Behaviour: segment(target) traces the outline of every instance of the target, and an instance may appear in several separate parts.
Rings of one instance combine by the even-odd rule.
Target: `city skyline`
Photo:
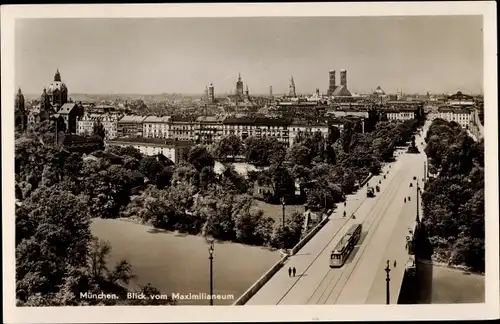
[[[216,95],[234,92],[239,72],[250,94],[267,94],[271,85],[275,95],[288,93],[290,78],[294,78],[297,93],[313,93],[318,87],[321,93],[327,93],[328,71],[346,69],[348,73],[348,88],[354,93],[368,93],[380,86],[388,93],[400,91],[407,93],[453,93],[460,91],[467,93],[481,93],[483,89],[483,45],[481,16],[415,16],[411,17],[318,17],[236,18],[88,19],[32,19],[16,21],[15,64],[16,84],[25,94],[38,94],[52,81],[56,69],[60,70],[62,79],[68,86],[70,93],[107,94],[146,94],[176,93],[195,94],[202,93],[210,82],[214,85]]]

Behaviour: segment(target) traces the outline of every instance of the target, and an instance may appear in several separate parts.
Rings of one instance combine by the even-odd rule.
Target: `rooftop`
[[[163,116],[159,117],[155,116],[149,116],[145,118],[143,122],[146,123],[166,123],[170,121],[170,116]]]
[[[114,144],[120,143],[133,145],[134,144],[152,144],[168,146],[193,146],[196,144],[192,141],[184,141],[172,139],[152,138],[136,137],[138,138],[127,138],[123,137],[121,138],[117,138],[106,141],[110,144]]]
[[[117,122],[120,123],[142,123],[146,117],[144,116],[129,115],[125,115]]]
[[[65,103],[59,110],[57,113],[60,114],[68,114],[77,106],[76,103]]]

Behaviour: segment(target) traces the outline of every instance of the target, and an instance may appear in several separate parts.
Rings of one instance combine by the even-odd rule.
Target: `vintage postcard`
[[[484,319],[499,318],[499,227],[498,210],[496,12],[495,2],[343,3],[1,6],[2,103],[3,297],[6,323],[297,321]]]

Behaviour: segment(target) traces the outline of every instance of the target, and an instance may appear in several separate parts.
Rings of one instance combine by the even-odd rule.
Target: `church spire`
[[[54,77],[54,81],[56,81],[60,82],[61,80],[61,78],[59,70],[57,69]]]

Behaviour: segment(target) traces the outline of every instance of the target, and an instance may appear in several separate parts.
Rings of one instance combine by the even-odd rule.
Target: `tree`
[[[139,166],[139,171],[152,182],[155,183],[157,182],[157,179],[162,170],[166,167],[165,166],[164,164],[160,162],[156,156],[147,156],[142,159]]]
[[[202,169],[207,166],[213,168],[215,164],[215,161],[211,154],[210,154],[205,146],[204,146],[199,145],[194,147],[189,151],[188,156],[188,162],[193,165],[198,172],[201,172]]]
[[[226,160],[227,156],[232,156],[233,160],[236,155],[240,154],[242,147],[242,140],[237,136],[232,134],[222,138],[215,146],[215,156],[219,159]]]
[[[62,284],[70,268],[85,266],[87,260],[88,246],[91,236],[89,227],[90,219],[86,206],[80,199],[68,192],[40,188],[29,197],[17,211],[16,216],[16,290],[18,299],[25,301],[30,297],[40,292],[41,296],[57,292],[58,286]]]
[[[306,166],[310,165],[311,161],[311,156],[310,149],[307,147],[301,144],[295,144],[290,147],[290,148],[288,156],[288,160],[294,165]]]
[[[211,184],[215,181],[216,177],[213,167],[208,166],[204,166],[200,173],[200,177],[199,184],[200,182],[200,187],[202,190],[206,190],[209,186]]]
[[[103,125],[100,120],[97,120],[93,125],[93,129],[92,134],[101,137],[101,139],[105,139],[106,131]]]
[[[181,163],[176,167],[171,180],[173,184],[175,184],[183,182],[188,183],[192,185],[197,186],[199,185],[199,172],[195,169],[193,165],[185,163]]]
[[[266,138],[268,137],[260,138],[254,137],[250,137],[245,140],[245,154],[247,162],[256,164],[257,165],[267,165],[279,163],[283,162],[286,154],[286,150],[283,143],[279,142],[276,138]]]

